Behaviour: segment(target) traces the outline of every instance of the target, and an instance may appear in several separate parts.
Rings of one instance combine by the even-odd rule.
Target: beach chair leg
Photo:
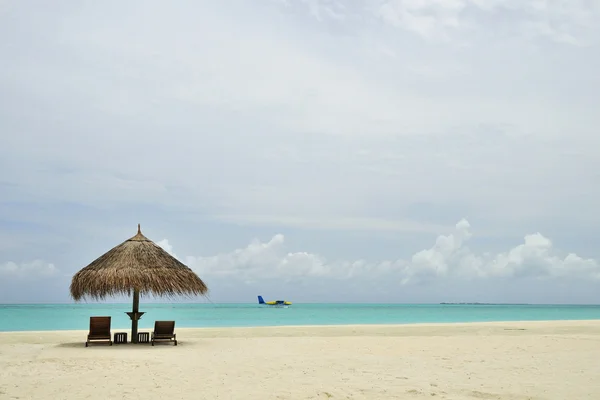
[[[177,346],[177,340],[174,340],[174,346]]]

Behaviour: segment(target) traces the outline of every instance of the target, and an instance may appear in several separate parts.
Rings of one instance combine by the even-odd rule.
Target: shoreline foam
[[[329,329],[342,328],[410,328],[443,327],[478,326],[498,326],[506,324],[562,325],[561,326],[572,324],[578,325],[592,323],[597,323],[600,327],[600,319],[588,319],[568,320],[524,320],[490,321],[460,322],[428,322],[388,324],[327,324],[305,325],[270,325],[248,326],[230,326],[216,327],[212,326],[202,327],[176,327],[176,330],[187,330],[191,331],[198,330],[206,331],[211,330],[220,330],[275,329],[314,329],[325,328]],[[36,333],[60,333],[87,332],[87,329],[67,329],[63,330],[30,330],[8,331],[0,331],[0,335],[5,334]],[[110,331],[126,331],[130,330],[130,326],[125,327],[112,327]],[[152,328],[139,328],[140,331],[145,331],[152,330]]]

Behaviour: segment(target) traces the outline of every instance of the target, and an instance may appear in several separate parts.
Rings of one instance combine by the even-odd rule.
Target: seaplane
[[[258,302],[260,305],[264,305],[272,307],[282,308],[286,308],[292,304],[292,303],[288,301],[282,300],[264,301],[263,297],[259,295],[258,298]]]

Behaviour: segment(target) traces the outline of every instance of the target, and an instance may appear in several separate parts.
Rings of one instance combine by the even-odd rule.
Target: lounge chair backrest
[[[106,334],[110,335],[111,317],[109,316],[97,316],[95,317],[90,317],[90,334]]]
[[[155,321],[154,333],[160,335],[168,335],[173,334],[174,331],[175,321]]]

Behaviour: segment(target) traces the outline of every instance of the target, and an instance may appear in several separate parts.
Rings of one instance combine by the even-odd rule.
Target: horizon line
[[[541,305],[548,306],[600,306],[600,303],[536,303],[504,302],[322,302],[308,301],[306,302],[294,302],[295,305],[302,304],[336,304],[359,305],[367,304],[378,305],[490,305],[537,306]],[[0,303],[0,306],[15,305],[88,305],[130,305],[130,302],[90,302],[82,301],[78,302],[73,301],[69,302],[37,302],[25,303],[21,302],[7,303]],[[210,301],[208,302],[145,302],[142,304],[151,305],[174,304],[189,305],[210,304],[214,305],[225,304],[242,304],[246,305],[255,304],[259,304],[254,302],[214,302]]]

